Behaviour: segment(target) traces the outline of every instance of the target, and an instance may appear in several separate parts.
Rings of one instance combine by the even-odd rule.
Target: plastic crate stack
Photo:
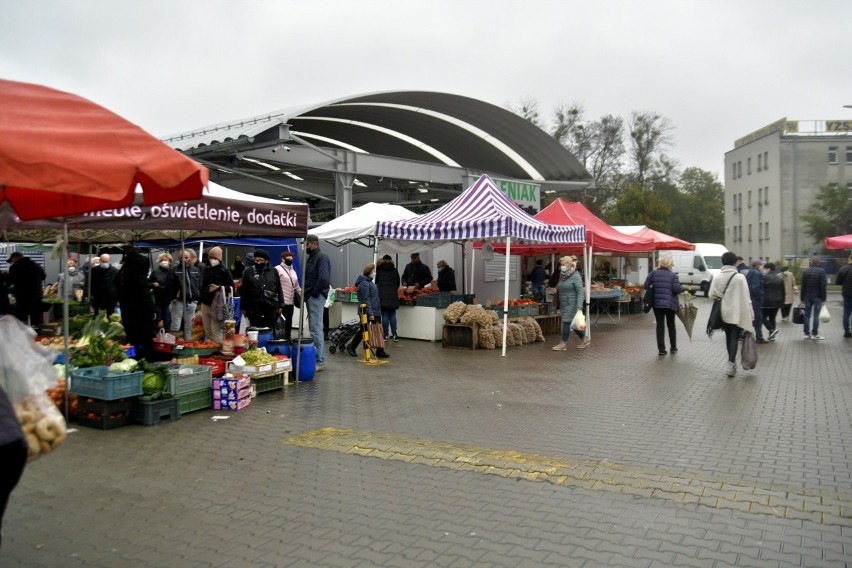
[[[212,374],[212,367],[205,365],[169,365],[169,372],[170,376],[168,392],[179,399],[179,411],[181,415],[200,410],[213,407],[213,401],[211,388]]]
[[[142,372],[123,373],[111,371],[105,366],[74,369],[70,376],[69,392],[78,395],[78,404],[77,421],[79,425],[105,430],[109,430],[130,424],[134,421],[134,405],[138,396],[142,394]]]

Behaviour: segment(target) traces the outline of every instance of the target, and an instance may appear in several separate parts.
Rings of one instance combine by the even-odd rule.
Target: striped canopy
[[[550,225],[534,218],[522,210],[498,189],[489,176],[483,174],[473,185],[447,204],[429,213],[407,220],[377,222],[377,238],[404,241],[453,241],[509,238],[535,242],[556,243],[585,243],[585,229],[583,225],[560,226]]]

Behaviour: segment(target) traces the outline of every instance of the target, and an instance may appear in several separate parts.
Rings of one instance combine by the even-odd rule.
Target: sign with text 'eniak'
[[[497,178],[492,178],[499,189],[509,198],[523,208],[530,207],[537,212],[540,210],[540,193],[541,185],[527,181],[509,180]]]

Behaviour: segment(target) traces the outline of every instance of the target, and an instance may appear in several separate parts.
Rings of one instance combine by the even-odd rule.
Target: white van
[[[694,251],[682,251],[678,250],[664,251],[659,251],[659,257],[670,256],[673,261],[672,269],[678,276],[679,282],[685,286],[692,286],[692,290],[699,289],[705,296],[709,295],[710,282],[714,276],[718,274],[722,266],[721,255],[728,251],[724,245],[711,243],[696,243]]]

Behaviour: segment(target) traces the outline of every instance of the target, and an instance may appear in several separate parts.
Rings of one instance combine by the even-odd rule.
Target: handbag
[[[578,309],[570,325],[570,329],[580,331],[584,331],[586,328],[586,320],[584,315],[582,311]]]
[[[293,305],[297,308],[301,308],[302,301],[300,293],[294,291],[293,296]]]
[[[825,303],[823,303],[819,314],[819,323],[828,323],[832,320],[829,312]]]
[[[794,307],[792,311],[792,322],[795,324],[804,324],[804,309],[802,305]]]
[[[712,336],[715,331],[723,328],[725,322],[724,321],[721,315],[721,306],[722,298],[715,299],[711,307],[711,311],[708,320],[706,332],[708,336]],[[736,274],[731,276],[722,293],[723,297],[733,278]]]
[[[758,360],[757,345],[754,334],[750,332],[744,332],[741,353],[741,365],[744,370],[750,370],[755,368]]]
[[[654,301],[654,288],[653,284],[651,284],[645,294],[643,300],[643,309],[644,313],[650,312],[653,307]]]
[[[383,349],[385,345],[382,325],[380,321],[369,322],[369,327],[370,347],[374,349]]]

